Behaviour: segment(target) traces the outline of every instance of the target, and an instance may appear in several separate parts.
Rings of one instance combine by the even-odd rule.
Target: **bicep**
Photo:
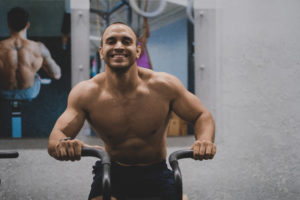
[[[175,97],[172,102],[171,107],[174,112],[183,119],[189,122],[194,123],[201,114],[208,111],[203,105],[199,98],[184,88],[184,87],[181,83],[177,83],[176,89],[176,93]]]
[[[85,118],[84,112],[79,110],[73,109],[75,108],[68,107],[65,111],[58,119],[54,127],[54,130],[57,130],[61,132],[66,136],[74,138],[78,133],[83,125]]]
[[[51,57],[50,51],[48,49],[43,43],[39,42],[38,43],[39,49],[41,54],[43,58]]]
[[[84,99],[80,99],[82,98],[81,93],[82,93],[80,88],[76,87],[70,92],[68,99],[68,104],[66,109],[63,114],[59,117],[54,127],[54,130],[57,130],[64,133],[66,136],[71,137],[75,137],[78,133],[82,127],[86,117],[86,114],[84,110],[84,105],[80,102],[84,102]]]

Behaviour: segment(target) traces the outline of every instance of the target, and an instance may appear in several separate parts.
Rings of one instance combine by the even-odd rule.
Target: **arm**
[[[198,98],[193,94],[186,90],[179,80],[172,76],[170,78],[172,90],[174,94],[174,98],[172,99],[171,106],[172,110],[183,119],[187,121],[192,123],[194,127],[194,132],[196,140],[192,147],[194,154],[195,159],[200,159],[198,160],[207,159],[212,159],[216,152],[216,145],[214,144],[215,130],[215,125],[214,120],[210,112],[206,109]]]
[[[43,43],[39,42],[38,44],[39,44],[40,51],[43,58],[43,68],[51,78],[58,79],[60,79],[61,75],[61,70],[60,68],[51,56],[51,55],[48,49],[47,48]]]
[[[48,153],[53,157],[59,160],[80,160],[81,156],[81,150],[82,146],[90,146],[85,144],[81,141],[73,138],[75,138],[82,127],[86,117],[84,107],[85,89],[82,82],[74,88],[70,93],[68,100],[68,104],[66,109],[64,113],[60,116],[55,125],[50,135],[48,145]],[[69,137],[73,139],[71,140],[65,139]],[[102,147],[96,147],[101,148]]]

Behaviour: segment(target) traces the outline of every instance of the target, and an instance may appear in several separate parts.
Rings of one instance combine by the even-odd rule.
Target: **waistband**
[[[131,173],[138,174],[142,174],[158,171],[165,170],[169,169],[168,168],[166,161],[164,159],[164,161],[145,166],[123,166],[118,164],[114,162],[111,162],[111,168],[110,166],[111,172],[125,174],[133,174]],[[102,173],[102,169],[101,160],[98,160],[93,167],[92,174]]]
[[[149,164],[151,165],[139,166],[124,166],[112,161],[111,164],[111,168],[122,170],[131,170],[129,171],[134,170],[152,170],[166,168],[167,166],[166,160],[164,160],[162,161],[157,163]]]
[[[0,89],[0,94],[4,99],[9,100],[26,100],[30,101],[38,96],[40,89],[40,78],[38,74],[36,74],[35,77],[34,83],[30,88],[24,89],[3,90]]]

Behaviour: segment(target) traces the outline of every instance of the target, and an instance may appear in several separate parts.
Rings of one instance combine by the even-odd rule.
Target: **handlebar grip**
[[[171,163],[180,159],[189,158],[193,158],[193,150],[185,149],[187,150],[179,150],[172,153],[169,157],[169,162],[171,165]]]
[[[105,163],[110,164],[110,160],[109,156],[106,151],[105,151],[98,149],[90,147],[86,147],[84,146],[82,147],[82,151],[81,155],[85,157],[91,156],[89,157],[95,157],[101,159],[103,165]]]
[[[0,152],[0,156],[1,160],[3,158],[7,159],[5,158],[17,158],[19,155],[20,154],[16,151],[8,151],[6,152]]]
[[[110,200],[111,194],[111,189],[110,170],[110,163],[111,165],[109,154],[108,156],[107,152],[99,149],[88,147],[84,147],[83,145],[82,149],[81,156],[88,157],[88,156],[93,157],[95,157],[101,159],[102,171],[102,186],[103,196],[103,200]]]
[[[177,200],[182,200],[182,195],[183,191],[182,184],[182,177],[181,172],[179,166],[178,160],[180,159],[187,158],[193,158],[193,150],[180,150],[173,152],[169,157],[169,163],[174,173],[175,187],[176,192],[177,190]]]

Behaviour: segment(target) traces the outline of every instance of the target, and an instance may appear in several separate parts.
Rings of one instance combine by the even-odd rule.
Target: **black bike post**
[[[103,171],[102,183],[103,199],[104,200],[110,200],[111,196],[111,190],[110,171],[110,165],[111,165],[109,156],[108,156],[107,152],[103,151],[103,150],[87,147],[82,147],[82,156],[90,156],[95,157],[101,159],[101,163]]]
[[[178,160],[180,159],[187,158],[193,158],[193,151],[191,150],[180,150],[172,153],[169,157],[169,163],[174,173],[175,188],[177,195],[177,199],[175,200],[182,200],[183,191],[182,182],[182,177],[181,172],[179,166]]]

